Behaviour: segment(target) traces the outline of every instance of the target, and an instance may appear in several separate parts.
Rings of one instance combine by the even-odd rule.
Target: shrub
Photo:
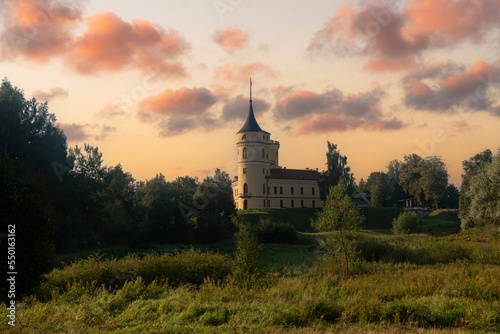
[[[240,225],[239,231],[236,235],[236,244],[235,259],[234,261],[237,273],[244,273],[253,274],[262,270],[265,264],[262,258],[263,247],[258,242],[256,235],[252,229],[245,225]]]
[[[443,241],[430,243],[427,248],[429,255],[431,259],[434,263],[449,263],[458,260],[471,258],[469,252],[467,248],[459,244],[451,242]]]
[[[80,283],[90,288],[96,288],[104,286],[110,289],[120,288],[126,283],[140,277],[145,284],[150,284],[155,281],[168,281],[172,286],[185,283],[198,285],[202,284],[207,277],[217,280],[222,280],[232,272],[232,261],[226,256],[214,253],[191,250],[181,253],[173,254],[149,254],[142,258],[133,253],[120,260],[113,259],[104,261],[100,256],[92,256],[87,259],[75,262],[62,269],[56,269],[45,276],[46,281],[42,283],[39,293],[40,298],[49,299],[53,291],[65,291],[75,283]]]
[[[370,239],[363,240],[356,243],[355,246],[356,250],[361,257],[362,258],[368,261],[378,261],[384,256],[394,250],[393,246],[385,242],[381,242],[380,240],[373,238],[368,238]]]
[[[399,214],[398,218],[393,220],[392,227],[393,225],[393,234],[407,234],[420,232],[421,228],[421,223],[418,215],[408,212],[404,212]]]
[[[264,243],[297,243],[297,233],[293,225],[279,222],[274,222],[269,219],[261,219],[256,227],[256,231],[257,237],[259,242]]]

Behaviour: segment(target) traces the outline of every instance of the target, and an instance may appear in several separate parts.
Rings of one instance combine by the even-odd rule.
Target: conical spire
[[[250,103],[248,116],[242,128],[236,133],[247,132],[260,132],[269,133],[261,129],[257,122],[253,111],[252,100],[252,82],[250,77],[250,98],[249,103]]]

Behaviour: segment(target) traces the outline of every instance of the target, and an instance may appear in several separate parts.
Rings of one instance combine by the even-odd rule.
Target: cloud
[[[487,111],[498,117],[498,94],[500,87],[500,65],[490,64],[478,59],[469,69],[453,62],[441,63],[434,63],[413,72],[403,78],[403,85],[405,93],[405,104],[413,109],[441,112],[445,112],[455,108],[462,108],[468,111]]]
[[[235,27],[227,27],[221,30],[217,30],[212,36],[212,40],[217,44],[223,48],[226,52],[231,53],[237,51],[242,50],[248,47],[248,43],[249,35],[245,33],[240,29]]]
[[[1,58],[5,60],[13,60],[19,57],[35,63],[46,63],[55,55],[59,55],[67,51],[72,42],[73,37],[71,31],[74,27],[82,21],[82,9],[79,1],[31,0],[4,0],[3,9],[3,26],[0,33]]]
[[[50,91],[45,92],[41,90],[37,90],[37,91],[33,93],[33,95],[37,100],[42,101],[49,101],[56,98],[67,98],[68,96],[68,90],[60,87],[55,87],[48,90]]]
[[[144,121],[155,121],[160,129],[160,136],[165,137],[177,135],[188,131],[192,129],[201,127],[208,130],[215,128],[215,121],[209,109],[217,102],[217,97],[210,91],[203,87],[191,89],[184,87],[177,90],[168,89],[155,96],[151,96],[143,100],[139,104],[139,117]]]
[[[191,89],[184,87],[177,90],[168,89],[155,96],[151,96],[141,101],[139,105],[139,115],[144,118],[148,118],[155,115],[186,115],[190,116],[199,115],[205,113],[211,106],[217,102],[217,98],[207,89],[203,87]]]
[[[118,117],[126,115],[126,112],[119,106],[115,104],[107,104],[104,108],[99,111],[97,115],[98,117],[103,118],[109,119]]]
[[[110,12],[96,14],[84,19],[82,14],[81,1],[71,0],[64,1],[48,0],[6,0],[4,5],[3,24],[0,34],[1,60],[13,60],[20,57],[32,62],[43,63],[58,57],[64,59],[64,64],[78,73],[88,75],[97,75],[103,73],[112,73],[125,69],[137,69],[143,72],[152,72],[175,77],[186,77],[187,74],[179,59],[190,52],[191,46],[180,33],[174,30],[166,30],[159,25],[145,20],[134,20],[126,22]],[[86,29],[81,36],[75,36],[73,29],[82,22],[86,22]]]
[[[223,66],[215,68],[215,79],[227,80],[230,81],[247,82],[251,76],[257,74],[269,77],[272,77],[276,75],[276,72],[267,65],[261,62],[254,62],[246,64],[240,64],[228,63]]]
[[[244,121],[248,115],[249,105],[249,100],[241,95],[240,95],[228,101],[227,101],[222,110],[222,119],[227,122],[235,120]],[[252,98],[252,104],[254,113],[258,116],[269,110],[270,104],[264,100],[256,98]]]
[[[329,90],[321,94],[309,91],[298,91],[290,93],[284,97],[278,98],[273,111],[277,119],[295,120],[299,120],[298,135],[305,135],[313,133],[318,133],[344,131],[360,128],[370,131],[374,131],[395,130],[403,128],[407,125],[396,118],[386,119],[381,109],[380,105],[381,101],[386,95],[385,91],[380,87],[376,87],[368,91],[357,94],[350,94],[346,95],[338,89]]]
[[[86,133],[85,128],[89,125],[82,125],[74,123],[57,123],[57,126],[63,131],[67,138],[68,142],[81,142],[86,140],[91,137]]]
[[[350,57],[354,55],[368,56],[365,66],[368,70],[379,71],[394,71],[405,70],[418,63],[424,52],[428,50],[439,49],[457,45],[465,41],[476,43],[483,41],[492,30],[500,28],[500,2],[492,0],[409,0],[402,11],[390,7],[390,2],[372,1],[356,9],[351,2],[345,3],[323,27],[312,38],[307,50],[310,55],[335,56],[343,56]]]
[[[94,15],[87,19],[87,29],[84,34],[76,39],[73,48],[67,58],[67,63],[79,73],[84,74],[98,74],[104,72],[115,72],[127,68],[137,68],[145,72],[154,72],[166,74],[175,77],[183,77],[187,75],[182,65],[174,60],[190,51],[190,44],[175,30],[167,31],[157,24],[142,20],[134,20],[129,23],[122,20],[112,13],[107,12]]]

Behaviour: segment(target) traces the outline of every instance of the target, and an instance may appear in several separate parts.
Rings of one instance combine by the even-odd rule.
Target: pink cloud
[[[403,10],[395,10],[389,7],[387,3],[380,1],[372,1],[358,8],[354,7],[351,2],[344,4],[324,26],[313,37],[308,48],[308,53],[331,56],[338,55],[350,57],[354,55],[369,56],[364,68],[374,71],[395,71],[406,70],[417,64],[425,51],[453,46],[466,41],[474,43],[482,41],[492,30],[500,28],[500,2],[493,0],[409,0]]]
[[[5,0],[4,4],[3,21],[3,26],[0,35],[1,55],[3,59],[11,60],[20,57],[32,62],[39,63],[46,63],[55,55],[59,55],[67,51],[72,42],[73,37],[71,31],[74,27],[82,21],[82,10],[76,1],[62,1],[48,0],[44,1],[34,0]]]
[[[0,34],[1,58],[5,60],[13,60],[19,57],[35,63],[44,63],[59,57],[63,59],[65,64],[80,74],[93,75],[127,69],[138,69],[144,72],[153,72],[175,77],[185,77],[187,74],[179,59],[190,52],[191,46],[180,33],[174,30],[166,30],[159,25],[143,20],[124,21],[112,13],[108,12],[92,15],[86,19],[86,29],[81,36],[76,36],[73,31],[76,26],[84,21],[79,1],[73,0],[62,1],[50,0],[6,0],[3,15],[3,24]]]
[[[114,72],[128,67],[137,68],[143,71],[152,71],[169,75],[175,77],[182,77],[187,75],[184,69],[176,59],[190,51],[190,44],[177,32],[173,30],[167,31],[157,24],[141,20],[134,20],[129,23],[122,20],[112,13],[107,12],[94,15],[87,19],[87,30],[83,35],[75,40],[74,46],[66,59],[68,64],[81,74],[98,74],[102,72]]]
[[[247,33],[244,33],[241,29],[233,27],[228,27],[217,31],[213,34],[212,38],[214,42],[223,48],[226,52],[231,53],[237,51],[242,50],[248,47],[248,41],[249,37]]]
[[[462,107],[470,111],[487,111],[493,115],[498,116],[498,107],[496,99],[492,93],[499,91],[500,85],[496,82],[500,76],[500,66],[496,64],[489,64],[479,59],[468,69],[461,65],[452,62],[431,64],[414,71],[403,78],[403,85],[405,92],[405,104],[418,110],[424,110],[441,112],[445,112],[456,107]]]

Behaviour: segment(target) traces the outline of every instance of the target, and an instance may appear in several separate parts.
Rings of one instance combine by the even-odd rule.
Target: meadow
[[[391,219],[399,214],[399,209],[367,208],[371,217],[365,221],[364,230],[351,234],[358,255],[350,277],[345,277],[336,258],[324,254],[326,233],[313,233],[309,224],[315,210],[297,210],[291,214],[285,210],[251,210],[241,213],[248,224],[255,224],[263,218],[291,223],[299,233],[294,243],[265,243],[263,256],[267,265],[257,274],[244,274],[236,272],[233,257],[235,242],[234,237],[209,245],[157,245],[149,250],[138,250],[123,256],[130,249],[121,249],[93,255],[84,254],[47,274],[37,294],[23,299],[18,305],[16,327],[12,328],[4,322],[0,325],[0,331],[18,333],[328,333],[332,332],[349,333],[421,333],[494,333],[500,331],[500,237],[498,229],[484,227],[461,232],[455,211],[437,211],[422,220],[422,234],[392,235],[390,228]],[[67,254],[59,257],[60,261],[71,256]]]

